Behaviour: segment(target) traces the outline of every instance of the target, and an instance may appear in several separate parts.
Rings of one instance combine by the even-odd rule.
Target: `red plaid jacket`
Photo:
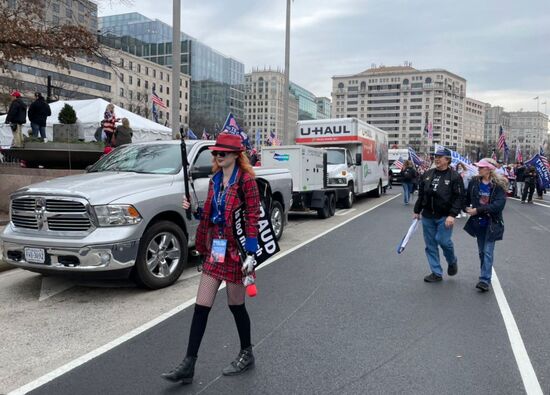
[[[237,179],[233,185],[227,190],[225,209],[225,223],[222,230],[222,238],[229,240],[224,264],[206,261],[203,266],[204,273],[220,280],[236,283],[242,283],[243,275],[241,271],[241,259],[239,255],[237,241],[234,236],[232,227],[233,223],[233,211],[241,205],[238,190],[240,183],[244,194],[246,208],[244,217],[245,221],[245,231],[247,238],[247,245],[256,244],[258,233],[258,221],[260,213],[260,199],[258,187],[254,178],[247,173],[239,171]],[[209,257],[213,238],[219,238],[219,226],[212,223],[210,219],[212,210],[212,201],[214,193],[213,183],[211,179],[200,223],[197,229],[195,248],[202,256]]]

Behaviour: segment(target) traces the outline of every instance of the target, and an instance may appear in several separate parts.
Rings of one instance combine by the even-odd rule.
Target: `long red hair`
[[[243,152],[239,152],[238,156],[236,159],[236,164],[244,173],[248,173],[251,177],[255,177],[255,173],[247,155]],[[217,173],[221,169],[214,157],[213,160],[213,169],[212,167],[213,174]]]

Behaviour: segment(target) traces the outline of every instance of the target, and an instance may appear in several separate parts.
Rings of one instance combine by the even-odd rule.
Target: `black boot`
[[[167,380],[174,382],[180,381],[184,384],[188,384],[192,383],[194,374],[194,369],[197,358],[188,356],[184,358],[181,364],[171,371],[167,373],[162,373],[161,377]]]
[[[223,369],[223,375],[227,376],[231,376],[238,375],[253,367],[255,362],[255,359],[252,350],[252,346],[242,349],[241,349],[236,359],[230,363],[230,365]]]

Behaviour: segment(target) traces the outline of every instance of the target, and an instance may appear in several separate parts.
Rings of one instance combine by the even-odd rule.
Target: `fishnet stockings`
[[[196,304],[201,306],[212,307],[216,297],[217,293],[222,281],[202,273],[196,300]],[[245,301],[245,288],[243,284],[228,283],[226,285],[226,289],[228,305],[242,305]]]

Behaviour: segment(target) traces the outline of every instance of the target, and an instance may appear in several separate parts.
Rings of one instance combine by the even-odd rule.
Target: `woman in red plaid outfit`
[[[215,146],[209,147],[213,156],[213,173],[196,237],[196,248],[204,260],[189,337],[187,352],[183,362],[173,370],[161,376],[169,381],[180,381],[187,384],[192,382],[199,347],[206,328],[207,319],[220,285],[225,280],[229,307],[234,317],[241,344],[241,349],[236,359],[222,371],[224,375],[237,375],[254,366],[254,357],[252,351],[249,316],[245,306],[245,287],[242,280],[254,270],[254,254],[257,249],[258,220],[260,211],[260,197],[253,170],[245,154],[240,136],[223,133],[218,136]],[[241,205],[240,195],[245,198],[246,246],[247,256],[243,264],[239,254],[237,243],[232,231],[233,211]],[[190,203],[184,198],[183,209],[190,208]],[[242,188],[242,195],[238,188]]]

